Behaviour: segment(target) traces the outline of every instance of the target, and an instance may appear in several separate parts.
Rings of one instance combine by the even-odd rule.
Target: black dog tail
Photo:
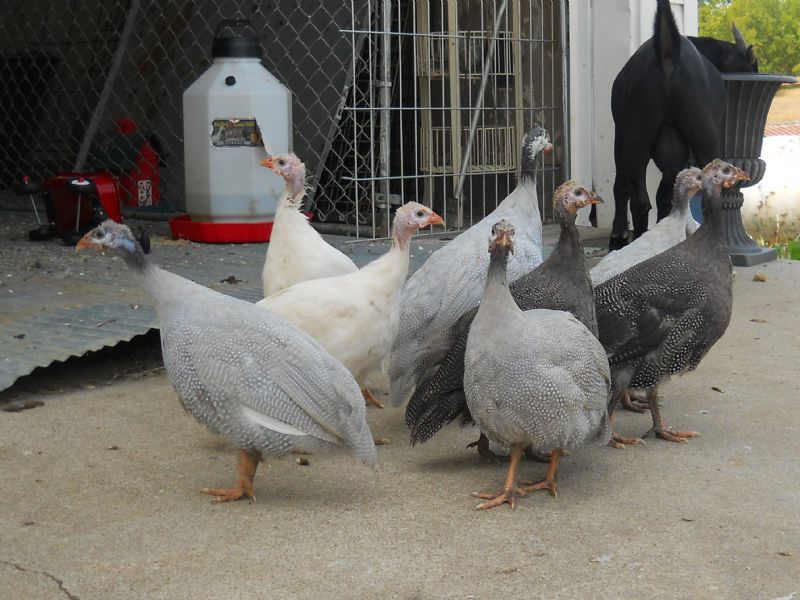
[[[654,24],[654,31],[653,36],[655,53],[657,62],[665,72],[671,72],[679,57],[681,46],[681,37],[671,9],[670,0],[657,0],[657,6]]]

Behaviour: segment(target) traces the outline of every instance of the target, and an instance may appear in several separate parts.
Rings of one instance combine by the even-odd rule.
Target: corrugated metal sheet
[[[10,387],[17,378],[29,374],[37,367],[46,366],[56,361],[63,361],[72,356],[80,356],[88,352],[115,345],[121,341],[127,341],[156,327],[155,313],[148,305],[114,304],[94,304],[77,308],[55,310],[0,326],[0,340],[5,341],[0,347],[0,390]]]
[[[144,292],[138,288],[125,264],[118,257],[97,255],[90,251],[79,254],[55,240],[44,242],[27,241],[27,230],[33,226],[33,214],[3,212],[0,234],[0,391],[9,387],[20,377],[29,374],[36,368],[118,344],[157,327],[154,313]],[[222,292],[250,301],[261,299],[260,271],[266,246],[262,244],[250,245],[204,245],[173,241],[157,234],[164,225],[151,224],[156,233],[153,238],[153,259],[163,267]],[[235,278],[236,284],[222,283],[231,276]]]

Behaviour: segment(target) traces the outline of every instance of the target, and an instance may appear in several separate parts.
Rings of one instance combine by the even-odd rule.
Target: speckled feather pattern
[[[183,406],[199,421],[216,433],[222,434],[241,448],[281,455],[296,447],[320,449],[342,443],[348,444],[359,459],[375,464],[377,456],[359,387],[345,367],[323,350],[311,337],[281,318],[251,304],[216,292],[150,265],[140,275],[140,280],[154,298],[162,336],[162,348],[166,370]],[[288,434],[262,425],[273,420],[296,435]]]
[[[696,228],[696,224],[688,208],[690,199],[699,190],[691,184],[698,182],[702,172],[695,167],[681,172],[676,181],[673,200],[673,207],[670,214],[638,238],[622,248],[609,253],[590,270],[593,285],[596,286],[637,264],[654,256],[674,246],[684,240],[688,228],[693,232]]]
[[[598,332],[594,301],[582,245],[573,221],[562,226],[562,233],[552,254],[538,267],[520,278],[509,287],[513,298],[521,310],[548,309],[570,312],[575,316],[597,337]],[[408,404],[406,412],[406,423],[411,429],[412,443],[424,443],[444,426],[460,416],[467,420],[471,419],[463,389],[464,371],[464,358],[470,326],[477,312],[476,307],[463,315],[449,330],[450,345],[446,355],[432,375],[421,380]]]
[[[493,224],[504,218],[512,220],[517,228],[515,253],[509,261],[508,270],[512,281],[542,263],[542,225],[533,173],[526,173],[517,186],[490,214],[431,255],[406,283],[402,291],[399,333],[392,349],[389,367],[391,402],[397,407],[409,399],[419,379],[429,374],[429,365],[440,363],[450,345],[450,340],[439,337],[465,312],[477,305],[480,299],[489,261],[486,249]],[[540,152],[547,140],[528,135],[522,155],[529,157],[526,162],[532,166],[534,156]]]
[[[595,336],[570,313],[541,309],[523,312],[517,307],[503,283],[490,275],[486,293],[470,330],[465,355],[464,389],[470,412],[481,431],[494,441],[506,445],[521,443],[543,453],[558,448],[569,449],[585,443],[605,443],[611,435],[606,408],[610,392],[610,373],[604,350]]]
[[[674,247],[617,275],[595,288],[596,308],[601,341],[606,349],[617,387],[651,388],[670,376],[695,369],[705,354],[723,335],[729,323],[732,310],[732,271],[729,257],[716,231],[708,226],[710,219],[707,215],[705,224],[693,235]]]

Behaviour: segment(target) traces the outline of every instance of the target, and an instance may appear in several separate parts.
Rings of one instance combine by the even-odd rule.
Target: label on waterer
[[[263,142],[260,130],[255,118],[251,117],[244,118],[215,119],[212,123],[211,138],[211,144],[215,147],[254,147],[263,146]]]
[[[152,183],[150,179],[145,179],[137,181],[138,194],[137,202],[138,206],[152,206],[153,203],[152,198]]]

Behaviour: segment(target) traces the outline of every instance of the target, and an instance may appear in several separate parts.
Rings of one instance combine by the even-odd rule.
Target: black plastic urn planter
[[[740,188],[757,184],[764,175],[767,165],[760,157],[768,112],[775,95],[782,83],[796,83],[796,79],[790,75],[738,73],[722,75],[726,86],[726,110],[721,143],[722,159],[744,170],[751,176],[749,181],[723,192],[723,234],[733,266],[751,266],[777,259],[776,249],[761,247],[748,236],[744,228],[740,211],[744,200]]]

